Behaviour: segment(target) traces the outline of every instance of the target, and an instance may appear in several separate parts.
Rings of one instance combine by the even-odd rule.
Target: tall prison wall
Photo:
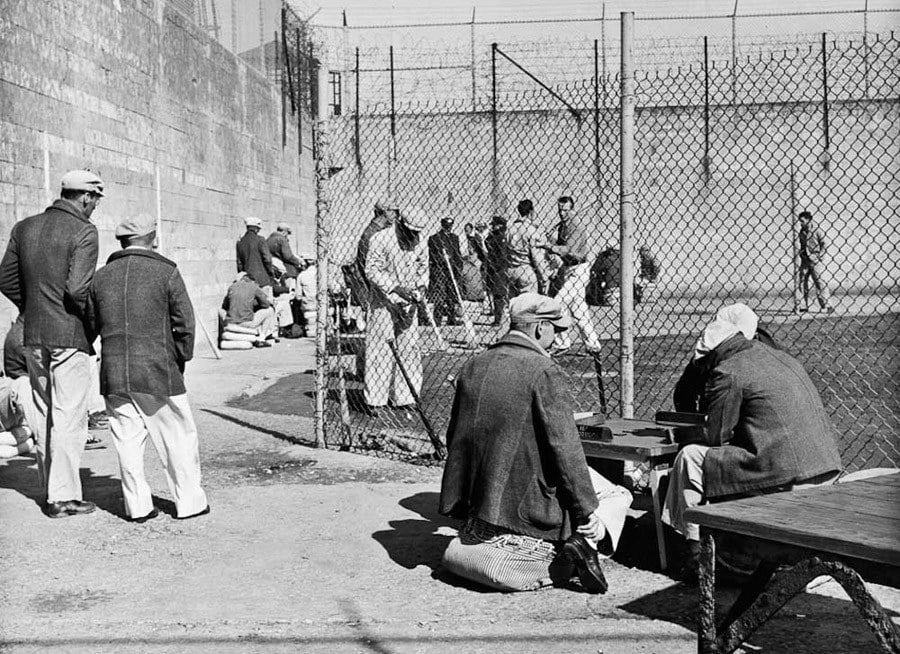
[[[112,232],[125,215],[142,212],[161,215],[161,252],[179,264],[199,317],[214,330],[216,309],[235,271],[235,242],[244,231],[242,218],[251,214],[263,218],[265,235],[281,220],[293,226],[293,249],[314,252],[315,207],[308,117],[304,116],[303,157],[298,156],[297,118],[287,109],[287,146],[282,148],[281,91],[161,0],[80,0],[62,3],[0,0],[0,247],[4,248],[11,228],[17,220],[41,211],[58,193],[60,176],[68,169],[87,167],[99,173],[106,184],[106,195],[92,218],[100,233],[100,264],[118,247]],[[15,308],[4,299],[0,308],[0,325],[15,316]]]
[[[809,102],[773,103],[710,107],[709,164],[705,167],[703,106],[637,108],[636,117],[636,241],[651,244],[663,268],[662,286],[667,293],[790,293],[792,288],[791,163],[795,163],[796,209],[811,208],[828,236],[833,260],[829,272],[840,291],[885,292],[896,288],[900,272],[885,263],[897,259],[896,225],[900,198],[900,106],[895,100],[835,101],[830,108],[830,146],[826,163],[823,147],[821,103]],[[595,220],[597,245],[618,240],[619,139],[617,111],[600,110],[598,125],[599,156],[595,165],[593,113],[585,111],[581,120],[560,111],[523,111],[498,113],[497,190],[492,185],[492,119],[489,113],[400,114],[396,119],[396,158],[390,158],[390,119],[386,116],[360,117],[359,166],[356,161],[354,117],[338,119],[334,125],[334,164],[345,168],[332,181],[334,207],[333,260],[351,260],[357,239],[371,213],[371,201],[392,189],[402,204],[420,204],[434,215],[434,226],[425,233],[439,230],[439,217],[454,215],[459,233],[464,222],[488,221],[495,209],[510,218],[519,199],[532,198],[539,221],[548,229],[556,220],[555,200],[564,193],[575,197],[577,208]]]

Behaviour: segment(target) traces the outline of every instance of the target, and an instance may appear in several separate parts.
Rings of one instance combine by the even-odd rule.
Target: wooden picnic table
[[[590,416],[576,420],[586,458],[590,461],[615,462],[621,466],[609,476],[622,477],[621,462],[629,461],[648,465],[650,469],[649,480],[651,507],[655,521],[657,544],[661,569],[665,570],[667,566],[663,526],[661,520],[662,499],[660,495],[660,479],[667,474],[678,451],[678,445],[673,442],[671,429],[652,421],[613,418],[605,419],[601,416]],[[602,472],[609,474],[608,469]]]
[[[885,652],[900,652],[900,634],[876,599],[866,590],[863,579],[900,588],[900,473],[822,487],[764,495],[693,508],[686,512],[686,519],[701,526],[701,546],[699,651],[704,654],[733,652],[752,633],[794,596],[804,591],[809,582],[821,575],[831,576],[844,588],[874,632]],[[742,545],[757,556],[761,562],[720,625],[715,624],[715,536],[720,534],[740,534]]]

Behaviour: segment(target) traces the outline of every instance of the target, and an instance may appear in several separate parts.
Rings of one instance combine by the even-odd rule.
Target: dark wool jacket
[[[260,286],[272,285],[274,275],[269,247],[265,239],[258,234],[249,230],[236,243],[237,272],[244,272]]]
[[[303,263],[298,257],[294,255],[287,236],[283,233],[275,231],[268,238],[266,242],[271,256],[279,258],[284,263],[286,271],[284,276],[295,279],[303,267]]]
[[[186,393],[183,374],[185,362],[192,358],[195,326],[193,309],[182,278],[174,262],[150,250],[131,248],[113,253],[107,260],[107,265],[97,271],[90,294],[89,313],[92,325],[102,340],[100,388],[102,395],[145,393],[160,397],[167,397]]]
[[[98,231],[75,203],[65,199],[58,199],[42,213],[24,219],[13,227],[5,255],[0,263],[0,291],[18,307],[25,320],[24,345],[76,349],[87,352],[92,351],[85,324],[85,308],[98,257]]]
[[[598,505],[574,419],[568,384],[560,368],[528,337],[512,332],[465,364],[457,377],[456,390],[447,436],[448,456],[443,475],[439,509],[441,514],[461,519],[473,516],[516,533],[553,541],[568,538],[573,524],[583,524]]]
[[[747,493],[799,482],[821,475],[842,470],[833,428],[816,389],[800,363],[784,352],[736,334],[715,348],[715,364],[709,374],[699,408],[709,415],[707,444],[713,446],[704,460],[704,493],[710,498]]]

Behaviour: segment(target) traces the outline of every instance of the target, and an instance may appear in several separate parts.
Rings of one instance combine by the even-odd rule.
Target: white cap
[[[260,218],[252,216],[249,216],[244,219],[245,226],[249,227],[253,227],[262,228],[262,222]]]
[[[87,170],[72,170],[63,175],[61,182],[61,186],[62,190],[71,190],[92,192],[102,197],[105,195],[103,191],[104,185],[102,180],[99,176],[92,172]]]

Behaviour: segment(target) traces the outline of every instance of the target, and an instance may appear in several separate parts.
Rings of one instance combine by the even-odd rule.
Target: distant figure
[[[533,590],[552,584],[566,585],[576,573],[585,591],[603,594],[608,586],[597,555],[611,556],[617,545],[632,498],[628,490],[613,484],[588,467],[573,416],[569,385],[560,367],[549,356],[548,351],[556,335],[568,328],[570,323],[557,299],[525,292],[510,301],[510,331],[500,341],[467,361],[459,371],[447,435],[448,456],[443,474],[439,508],[440,513],[463,521],[458,536],[451,541],[441,561],[444,568],[456,575],[488,587],[506,591]]]
[[[283,222],[278,224],[276,230],[267,238],[267,245],[271,256],[278,259],[283,263],[284,269],[281,279],[285,286],[290,290],[294,290],[296,286],[296,279],[298,275],[304,268],[304,262],[293,253],[289,240],[292,230],[288,223]]]
[[[256,347],[271,347],[270,341],[276,339],[276,319],[275,312],[268,294],[260,288],[258,284],[245,273],[239,273],[235,280],[228,289],[222,305],[225,326],[234,325],[254,331],[255,337],[252,344]]]
[[[569,196],[559,197],[557,205],[559,220],[556,237],[543,247],[561,260],[554,286],[557,290],[555,296],[569,310],[579,329],[587,351],[592,354],[600,352],[601,346],[593,324],[591,315],[585,300],[592,261],[591,253],[594,249],[587,220],[575,211],[573,198]],[[556,349],[557,353],[571,348],[571,338],[567,331],[562,333]]]
[[[97,272],[91,291],[90,316],[93,328],[101,336],[101,392],[105,399],[111,433],[118,455],[127,518],[134,522],[144,522],[158,516],[144,472],[144,449],[148,438],[152,441],[162,461],[179,520],[209,514],[207,499],[201,484],[198,435],[186,393],[183,376],[186,363],[192,359],[195,326],[193,309],[182,278],[175,263],[152,250],[156,234],[155,219],[146,213],[121,221],[115,232],[122,249],[110,255],[105,266]]]
[[[507,251],[507,273],[509,285],[508,296],[512,298],[522,293],[542,293],[546,291],[548,277],[539,247],[541,240],[534,223],[534,208],[531,200],[526,199],[519,202],[517,206],[518,217],[509,224],[506,231]]]
[[[42,213],[25,219],[13,226],[5,255],[0,263],[0,290],[24,315],[24,339],[27,367],[39,419],[34,424],[39,479],[46,494],[45,513],[53,519],[94,512],[96,505],[83,500],[80,473],[81,457],[88,434],[88,418],[91,336],[85,326],[88,295],[98,256],[98,234],[90,218],[104,194],[103,180],[88,170],[75,170],[64,174],[61,183],[61,197]]]
[[[786,353],[754,339],[758,320],[755,313],[742,303],[723,307],[698,340],[693,355],[696,364],[704,370],[705,381],[698,409],[709,416],[704,442],[683,445],[675,460],[663,511],[663,520],[686,539],[687,554],[681,572],[685,579],[695,579],[698,570],[699,528],[683,518],[687,509],[707,502],[807,486],[833,483],[842,469],[834,430],[816,389],[802,365]]]
[[[427,215],[421,209],[411,208],[403,211],[395,224],[390,228],[378,232],[372,236],[365,272],[370,285],[369,312],[365,341],[366,348],[364,401],[375,414],[392,400],[395,407],[410,407],[415,401],[403,376],[404,370],[417,394],[421,389],[423,373],[418,334],[415,326],[418,309],[423,303],[428,276],[428,256],[425,244],[421,241],[420,234],[427,221]],[[394,357],[389,343],[394,342],[398,360]]]
[[[796,303],[800,312],[807,312],[809,308],[809,282],[811,278],[815,288],[817,300],[822,310],[831,314],[834,310],[829,301],[829,292],[825,270],[827,245],[824,235],[809,211],[803,211],[798,216],[800,224],[800,229],[798,235],[798,251],[799,259],[797,287],[797,292],[802,294],[802,305],[798,297]]]
[[[237,264],[237,272],[244,272],[254,281],[271,297],[272,293],[272,281],[274,274],[269,246],[264,238],[259,235],[262,223],[258,217],[247,217],[245,220],[246,232],[237,242],[236,246]]]
[[[441,220],[441,230],[428,238],[429,268],[429,283],[428,292],[429,298],[434,304],[434,319],[437,325],[441,325],[443,317],[447,316],[447,325],[458,325],[463,311],[456,292],[461,279],[463,264],[458,236],[453,233],[454,218],[446,217]]]
[[[509,291],[508,268],[508,249],[506,237],[506,219],[501,216],[493,216],[491,223],[491,231],[485,239],[485,249],[486,253],[485,266],[486,284],[493,301],[493,326],[500,326],[508,301]]]

